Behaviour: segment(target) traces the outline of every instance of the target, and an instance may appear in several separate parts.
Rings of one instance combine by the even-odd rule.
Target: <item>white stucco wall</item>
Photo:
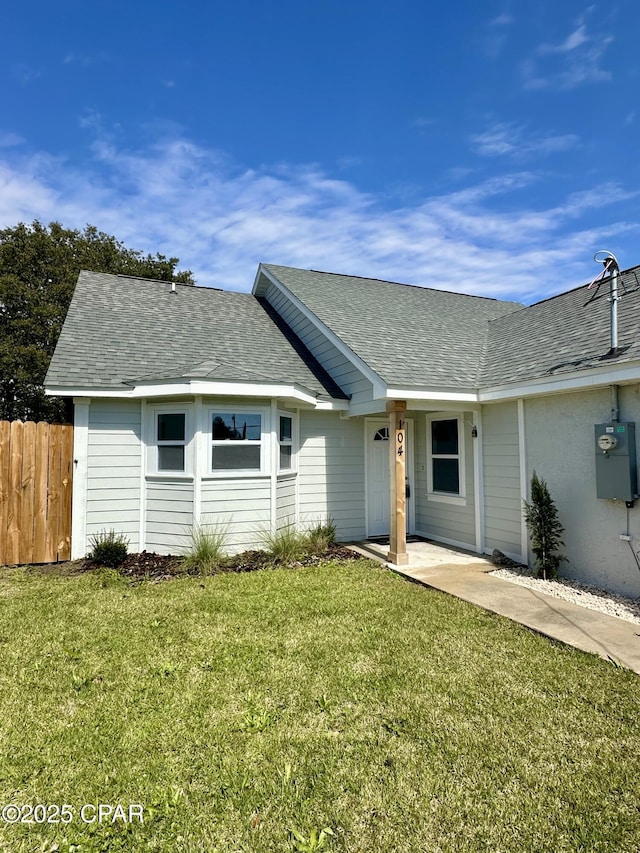
[[[546,480],[564,526],[565,554],[571,562],[562,564],[561,574],[631,596],[640,596],[640,573],[627,542],[619,540],[620,533],[627,533],[627,510],[624,503],[597,499],[596,494],[594,424],[610,421],[611,391],[607,388],[595,391],[528,399],[524,402],[528,482],[533,470]],[[620,421],[635,421],[640,432],[640,385],[619,387]],[[635,507],[628,511],[629,530],[635,552],[640,550],[640,501],[636,501]]]

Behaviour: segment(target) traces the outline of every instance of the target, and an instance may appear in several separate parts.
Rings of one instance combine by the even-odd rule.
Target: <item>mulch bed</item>
[[[201,573],[197,569],[185,570],[182,565],[182,557],[174,555],[162,555],[151,552],[144,551],[136,554],[128,554],[124,561],[117,569],[120,574],[133,581],[151,580],[158,581],[193,575],[197,576]],[[279,564],[264,551],[250,550],[227,558],[220,572],[245,572],[274,567]],[[350,549],[334,543],[322,555],[312,555],[292,564],[286,564],[293,568],[315,565],[332,560],[357,560],[363,557]],[[95,569],[99,565],[90,560],[84,560],[84,569]]]

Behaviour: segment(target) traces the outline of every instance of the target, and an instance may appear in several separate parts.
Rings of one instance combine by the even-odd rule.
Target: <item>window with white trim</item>
[[[294,467],[294,420],[292,415],[278,413],[278,437],[279,453],[278,470],[281,472],[292,471]]]
[[[264,441],[263,436],[264,414],[256,410],[239,410],[213,410],[210,415],[211,441],[211,469],[213,473],[226,472],[262,472],[264,465]]]
[[[184,473],[186,469],[187,421],[186,412],[170,411],[156,411],[155,416],[156,469],[160,473]]]
[[[464,471],[464,433],[462,427],[462,418],[458,416],[428,417],[428,444],[427,448],[428,464],[428,495],[434,499],[463,498],[465,494]]]

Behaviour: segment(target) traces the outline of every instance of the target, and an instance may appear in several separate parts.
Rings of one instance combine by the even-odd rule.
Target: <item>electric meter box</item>
[[[612,422],[595,425],[595,445],[597,498],[624,501],[633,501],[637,496],[637,481],[635,424],[627,422]]]

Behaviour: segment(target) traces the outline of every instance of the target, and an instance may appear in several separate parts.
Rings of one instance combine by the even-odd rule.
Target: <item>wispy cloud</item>
[[[23,85],[29,84],[42,76],[42,71],[24,63],[17,63],[12,66],[11,71],[12,75],[16,80]]]
[[[66,65],[78,65],[82,67],[88,67],[93,65],[110,61],[111,57],[107,53],[100,51],[92,54],[71,52],[66,54],[63,58],[62,62]]]
[[[557,42],[542,42],[535,50],[521,65],[521,69],[525,88],[530,90],[551,88],[569,90],[585,84],[607,82],[613,78],[610,71],[602,67],[602,60],[607,49],[613,41],[613,37],[605,33],[590,34],[583,15],[565,38]]]
[[[547,155],[571,149],[579,143],[579,137],[574,134],[537,134],[528,130],[524,125],[497,122],[483,132],[472,136],[471,140],[472,148],[478,153],[484,156],[495,157],[527,158],[534,155]]]
[[[6,148],[18,146],[24,144],[25,141],[24,138],[15,133],[11,132],[0,132],[0,148]]]
[[[514,17],[507,13],[502,13],[491,20],[489,24],[492,27],[498,28],[508,26],[514,22]]]
[[[489,21],[483,43],[483,49],[485,54],[492,59],[496,59],[500,54],[510,34],[510,27],[514,24],[515,20],[511,14],[505,12],[495,17]]]
[[[538,53],[542,55],[549,53],[567,53],[575,50],[590,41],[586,31],[586,26],[583,22],[577,28],[566,37],[564,41],[559,44],[542,43],[538,48]]]
[[[0,163],[0,228],[37,218],[43,221],[58,220],[73,228],[90,223],[140,250],[180,256],[182,266],[193,269],[199,284],[248,291],[259,260],[371,276],[494,296],[509,296],[525,300],[550,294],[548,271],[553,268],[553,293],[587,279],[590,255],[604,239],[640,230],[638,223],[614,220],[604,225],[607,205],[629,196],[615,184],[565,198],[553,206],[537,210],[527,203],[525,194],[540,178],[525,170],[470,184],[456,192],[430,196],[419,203],[387,207],[375,196],[361,192],[352,183],[334,178],[317,166],[280,165],[246,170],[220,152],[203,148],[184,138],[170,137],[140,151],[120,147],[111,139],[97,141],[83,166],[39,153],[25,154],[22,149],[6,149]]]

